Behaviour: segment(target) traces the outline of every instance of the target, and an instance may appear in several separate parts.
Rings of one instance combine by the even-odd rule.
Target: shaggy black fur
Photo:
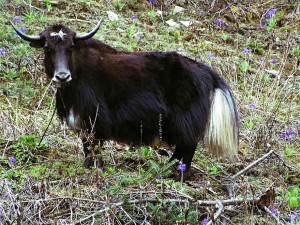
[[[138,144],[149,144],[159,136],[159,129],[162,129],[162,140],[171,145],[176,145],[175,151],[171,159],[183,160],[187,167],[186,175],[188,174],[197,143],[204,138],[210,114],[212,96],[216,88],[224,90],[229,89],[222,78],[211,68],[201,63],[180,55],[175,52],[129,52],[119,51],[95,39],[91,39],[84,41],[74,41],[75,32],[64,26],[57,25],[47,29],[40,34],[42,40],[38,42],[30,42],[33,47],[41,47],[46,45],[45,56],[45,66],[47,75],[52,79],[54,71],[56,57],[66,57],[70,71],[73,79],[57,90],[56,98],[57,110],[60,119],[64,120],[68,117],[71,107],[76,115],[80,117],[81,129],[87,131],[93,131],[96,139],[105,140],[111,139],[123,142]],[[65,40],[54,38],[49,34],[61,30],[66,34]],[[87,145],[84,153],[88,154]]]

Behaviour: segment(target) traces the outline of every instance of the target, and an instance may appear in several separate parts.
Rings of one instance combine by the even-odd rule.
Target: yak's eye
[[[48,45],[46,43],[44,46],[44,50],[48,52],[50,51],[50,49]]]

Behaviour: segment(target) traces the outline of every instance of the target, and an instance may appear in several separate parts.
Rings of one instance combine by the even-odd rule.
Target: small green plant
[[[150,166],[149,170],[146,172],[146,176],[148,174],[152,174],[153,177],[157,177],[159,178],[166,177],[172,172],[171,169],[174,165],[176,163],[178,163],[174,160],[161,167],[160,166],[160,165],[155,162],[151,160],[149,160]]]
[[[292,47],[292,48],[289,52],[289,56],[293,57],[298,56],[300,55],[300,50],[299,46],[296,46]]]
[[[226,42],[229,38],[230,36],[227,34],[223,33],[221,36],[221,39]]]
[[[292,186],[288,188],[288,192],[285,197],[288,203],[291,208],[299,207],[300,205],[300,196],[299,194],[300,190],[299,186],[295,186],[297,185],[293,186]]]
[[[294,149],[289,147],[286,147],[284,153],[284,155],[288,157],[289,156],[293,155],[294,151]]]
[[[15,56],[22,57],[26,54],[27,55],[29,54],[30,50],[27,44],[26,46],[24,43],[20,43],[22,44],[14,45],[12,49],[13,51],[13,53]]]
[[[276,26],[277,25],[277,21],[275,17],[273,17],[269,20],[268,25],[266,28],[267,31],[270,32],[272,28]]]
[[[125,187],[123,186],[136,185],[139,183],[139,179],[136,177],[131,177],[124,175],[120,178],[119,185]]]
[[[137,32],[137,28],[135,26],[131,26],[127,28],[126,31],[126,32],[128,36],[128,38],[132,40],[134,38],[134,34]]]
[[[142,156],[143,156],[147,159],[150,159],[154,152],[154,150],[146,146],[141,147],[140,149]]]
[[[240,67],[239,67],[242,72],[246,72],[249,68],[249,63],[248,62],[244,60],[244,62],[243,60],[240,64]]]
[[[30,11],[25,14],[25,18],[29,20],[30,21],[35,21],[37,17],[38,18],[39,17],[37,13],[33,11]]]
[[[270,75],[268,74],[262,74],[261,79],[260,79],[262,83],[270,83],[271,79]]]
[[[122,1],[119,0],[115,3],[118,10],[118,11],[122,11],[125,5]]]
[[[19,163],[25,162],[26,161],[28,165],[32,163],[32,162],[36,162],[40,160],[38,156],[31,153],[32,150],[37,148],[42,149],[46,147],[43,143],[39,146],[38,147],[39,141],[39,139],[33,134],[29,134],[31,135],[22,135],[17,142],[11,145],[8,149],[12,151],[12,153]]]
[[[37,147],[39,143],[39,139],[33,134],[28,134],[30,135],[24,135],[20,136],[20,137],[17,143],[9,147],[12,149],[27,148],[33,148]],[[45,147],[45,145],[40,146],[43,147]]]
[[[247,128],[249,129],[253,129],[253,128],[255,124],[253,120],[246,120],[244,123]]]
[[[46,166],[42,165],[37,165],[39,166],[33,166],[28,170],[30,171],[28,171],[30,175],[37,179],[43,178],[42,177],[45,173],[46,169],[47,170]]]
[[[179,30],[174,30],[173,33],[173,35],[176,41],[179,41],[181,39],[181,35]]]
[[[210,167],[210,172],[209,173],[213,175],[215,175],[219,174],[221,168],[220,165],[212,165],[214,166]]]
[[[149,203],[147,203],[147,207],[149,211],[153,216],[153,218],[155,218],[153,222],[156,222],[153,224],[174,224],[179,221],[183,221],[184,219],[184,215],[183,210],[177,207],[176,205],[177,204],[172,202],[168,204],[168,207],[166,207],[164,203],[155,204]]]
[[[20,169],[11,169],[13,170],[8,170],[6,174],[6,178],[8,178],[10,180],[20,181],[21,180],[26,178],[26,177]]]
[[[106,168],[107,173],[111,174],[115,174],[116,172],[116,168],[114,167],[110,167],[112,166]]]
[[[157,16],[155,11],[153,10],[152,10],[148,12],[148,16],[152,19],[156,18],[156,16]]]
[[[254,52],[261,55],[262,54],[264,53],[264,47],[265,47],[262,42],[255,40],[256,41],[251,41],[248,45],[249,49],[253,50],[253,52]]]
[[[127,157],[132,157],[133,154],[131,153],[133,152],[127,151],[125,153],[126,158]]]
[[[46,7],[47,11],[49,11],[49,13],[52,9],[52,5],[50,0],[44,0],[44,3]]]
[[[276,26],[278,22],[278,21],[282,20],[284,16],[284,12],[282,11],[278,11],[275,9],[271,9],[267,12],[266,17],[268,18],[267,23],[266,29],[269,33],[272,29],[272,28]]]

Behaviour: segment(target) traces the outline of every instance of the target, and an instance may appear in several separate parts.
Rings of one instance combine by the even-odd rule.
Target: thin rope
[[[46,134],[46,132],[47,132],[50,125],[52,121],[56,111],[57,107],[57,105],[55,105],[55,109],[54,109],[50,120],[42,136],[38,145],[39,146],[43,140]]]

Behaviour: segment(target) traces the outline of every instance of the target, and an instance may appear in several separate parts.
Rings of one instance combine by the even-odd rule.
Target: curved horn
[[[19,29],[10,21],[10,22],[14,29],[21,38],[25,40],[30,42],[34,41],[38,41],[42,39],[41,38],[39,35],[27,35],[24,33]]]
[[[100,27],[101,23],[102,23],[102,19],[100,19],[100,20],[96,26],[92,31],[87,34],[83,35],[79,35],[77,34],[76,33],[75,40],[86,40],[93,37],[96,33]]]

